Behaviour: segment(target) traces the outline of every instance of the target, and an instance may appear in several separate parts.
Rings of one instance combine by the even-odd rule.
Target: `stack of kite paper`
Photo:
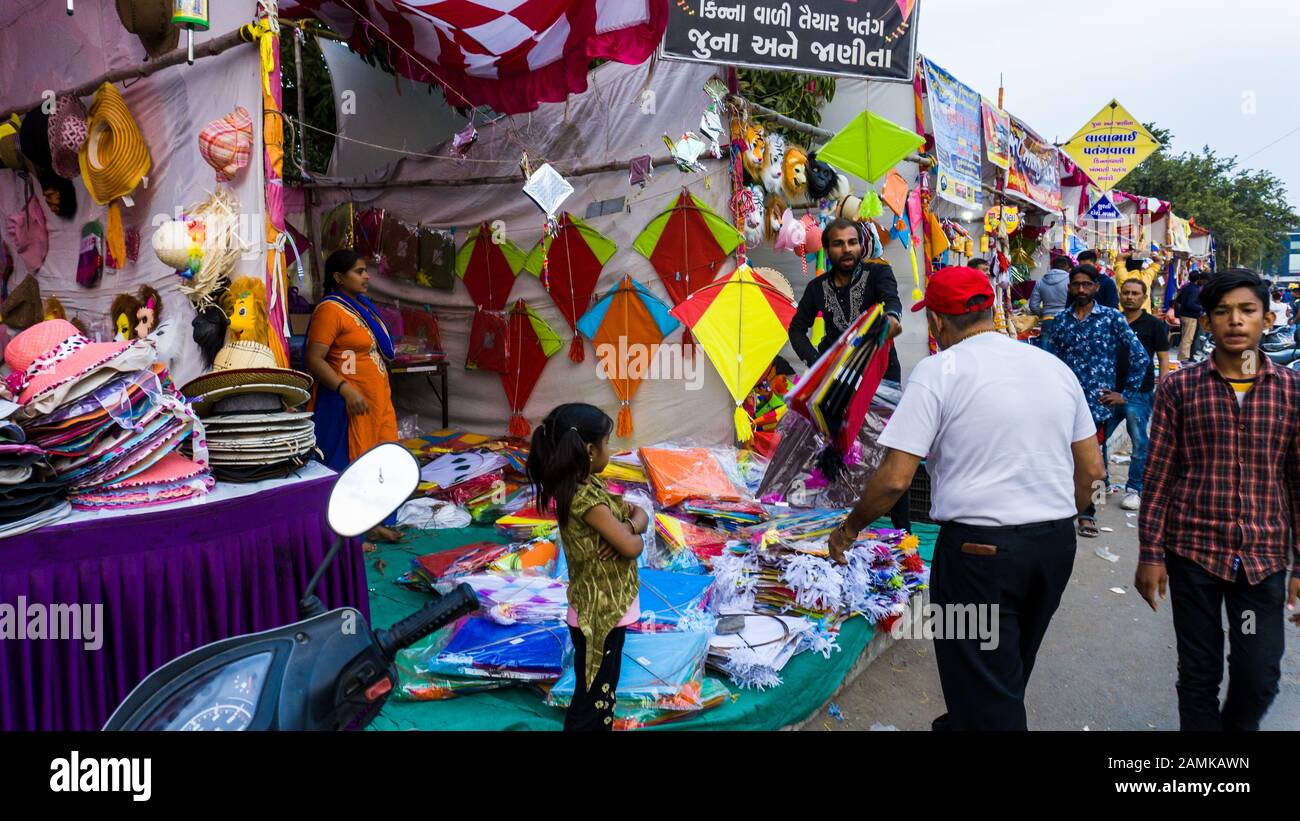
[[[498,624],[485,617],[474,616],[464,620],[445,647],[428,663],[425,672],[462,676],[533,681],[555,680],[563,670],[564,649],[568,640],[568,627],[561,622],[542,625],[519,623],[508,625]]]
[[[708,609],[714,582],[713,576],[688,573],[678,573],[642,567],[638,569],[640,588],[639,597],[640,619],[631,629],[640,632],[689,631],[711,631],[714,621]]]
[[[728,535],[698,526],[666,513],[656,513],[655,518],[656,533],[663,539],[671,554],[678,554],[684,551],[693,555],[707,568],[715,557],[721,555],[726,546]]]

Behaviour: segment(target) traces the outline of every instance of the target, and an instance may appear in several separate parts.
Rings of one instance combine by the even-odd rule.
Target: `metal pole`
[[[305,96],[302,41],[305,35],[301,28],[294,28],[295,77],[297,98],[297,126],[300,156],[299,169],[299,177],[305,180],[310,174],[305,136],[306,130],[302,125],[307,119]],[[320,279],[317,273],[321,270],[317,247],[317,236],[313,204],[313,192],[311,188],[303,187],[305,220],[310,248],[309,256],[313,295]]]

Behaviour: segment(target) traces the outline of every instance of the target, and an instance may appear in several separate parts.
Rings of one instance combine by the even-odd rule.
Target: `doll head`
[[[223,307],[229,318],[229,330],[233,341],[245,340],[267,344],[269,336],[269,317],[266,300],[265,287],[260,278],[248,276],[235,279],[229,286],[223,299]]]
[[[145,285],[140,288],[137,296],[140,306],[136,313],[134,329],[135,337],[143,339],[155,330],[161,321],[162,299],[156,290],[149,286]]]
[[[110,305],[110,319],[112,323],[116,341],[130,341],[136,338],[134,332],[137,314],[140,308],[140,302],[134,294],[118,294]]]

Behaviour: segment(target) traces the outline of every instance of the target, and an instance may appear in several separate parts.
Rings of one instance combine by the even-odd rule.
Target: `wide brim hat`
[[[116,0],[116,10],[123,27],[129,32],[136,35],[150,57],[156,58],[176,49],[179,44],[179,29],[172,24],[172,0]]]
[[[293,371],[258,370],[216,372],[202,376],[183,386],[182,390],[199,416],[203,417],[217,410],[218,403],[231,398],[255,394],[273,395],[279,398],[284,406],[292,408],[305,404],[310,398],[310,377]],[[304,385],[303,376],[307,380]]]
[[[140,341],[129,342],[87,343],[54,362],[40,372],[32,375],[19,395],[18,402],[25,405],[62,386],[105,368],[119,370],[114,363],[125,353],[132,351]],[[46,320],[35,324],[10,340],[4,351],[5,361],[13,371],[26,371],[38,358],[58,348],[71,337],[80,336],[75,326],[65,320]],[[139,370],[131,363],[120,363],[127,367],[119,369]],[[154,359],[152,345],[149,349],[149,358]]]
[[[128,195],[134,190],[151,168],[149,149],[120,92],[111,83],[104,83],[99,88],[90,109],[87,124],[88,134],[79,156],[81,176],[89,192],[96,203],[103,205]]]

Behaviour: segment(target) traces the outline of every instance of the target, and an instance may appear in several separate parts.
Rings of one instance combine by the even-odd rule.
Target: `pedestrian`
[[[1274,314],[1272,329],[1280,329],[1285,327],[1291,323],[1291,306],[1286,303],[1282,297],[1282,293],[1280,289],[1274,289],[1271,293],[1269,308],[1270,312]]]
[[[626,627],[639,619],[639,586],[637,565],[649,519],[645,511],[609,491],[599,474],[609,463],[609,439],[614,423],[602,410],[588,404],[574,403],[557,406],[533,433],[526,468],[527,476],[534,489],[538,509],[546,510],[553,502],[569,574],[567,623],[574,650],[575,690],[563,724],[566,731],[610,731],[612,723]]]
[[[822,232],[822,241],[829,263],[827,272],[810,281],[802,295],[788,331],[792,348],[806,366],[811,367],[823,352],[829,349],[863,312],[871,310],[876,304],[883,303],[891,339],[901,333],[901,305],[896,278],[889,264],[880,259],[864,260],[865,235],[861,223],[837,217]],[[890,514],[895,529],[911,529],[908,494],[904,494]],[[901,382],[901,367],[896,350],[891,347],[884,379],[897,383]],[[824,317],[825,333],[820,345],[814,347],[809,338],[809,332],[818,313]]]
[[[930,579],[931,603],[951,613],[991,607],[997,630],[993,647],[970,631],[936,640],[935,652],[947,713],[934,721],[934,729],[975,730],[1027,730],[1024,694],[1041,643],[1073,569],[1076,544],[1071,519],[1087,505],[1094,482],[1103,475],[1094,421],[1078,381],[1058,359],[997,332],[992,315],[994,295],[985,274],[963,266],[936,271],[915,310],[925,309],[930,332],[943,351],[915,365],[899,405],[878,441],[886,449],[880,469],[872,476],[845,521],[829,538],[830,555],[841,564],[860,530],[889,509],[908,486],[923,458],[932,483],[931,517],[941,524]]]
[[[1139,527],[1140,556],[1134,586],[1155,612],[1158,598],[1171,597],[1178,658],[1177,690],[1180,726],[1184,730],[1256,730],[1278,691],[1284,647],[1284,604],[1299,625],[1300,555],[1294,536],[1300,526],[1300,416],[1300,373],[1276,366],[1258,348],[1261,337],[1272,321],[1267,287],[1255,272],[1234,268],[1212,277],[1198,295],[1215,348],[1208,360],[1176,371],[1157,391]],[[1229,648],[1227,697],[1221,708],[1219,698],[1223,674],[1225,607]]]
[[[1039,317],[1038,329],[1040,329],[1039,346],[1043,345],[1050,336],[1055,317],[1066,310],[1069,300],[1068,288],[1069,282],[1069,273],[1073,265],[1068,256],[1055,256],[1051,262],[1051,267],[1038,284],[1030,296],[1028,305],[1030,312]]]
[[[1101,278],[1098,282],[1099,287],[1096,299],[1097,303],[1105,307],[1119,310],[1118,289],[1111,272],[1100,263],[1098,253],[1094,250],[1085,250],[1078,255],[1077,260],[1079,265],[1087,264],[1096,267],[1101,274]]]
[[[1148,297],[1146,281],[1136,276],[1125,281],[1120,289],[1120,297],[1125,319],[1152,361],[1145,369],[1141,385],[1132,397],[1124,400],[1107,423],[1103,437],[1107,440],[1124,420],[1132,446],[1125,496],[1121,503],[1123,510],[1138,510],[1140,503],[1148,444],[1148,430],[1157,383],[1164,381],[1168,373],[1169,349],[1167,325],[1143,309]],[[1117,362],[1117,386],[1125,384],[1129,359],[1118,357]]]
[[[1121,312],[1096,303],[1098,283],[1103,277],[1092,264],[1080,264],[1071,273],[1069,285],[1072,307],[1057,317],[1054,330],[1044,349],[1060,358],[1075,375],[1083,390],[1095,423],[1095,430],[1106,456],[1105,424],[1116,414],[1115,409],[1134,397],[1143,382],[1143,369],[1150,367],[1150,359]],[[1078,534],[1091,539],[1098,535],[1095,505],[1090,504],[1078,520]],[[1123,384],[1117,380],[1117,358],[1120,354],[1128,357],[1128,368]]]
[[[1202,283],[1208,279],[1207,273],[1200,271],[1192,272],[1190,280],[1176,294],[1173,307],[1181,327],[1178,359],[1181,366],[1190,362],[1194,343],[1199,330],[1199,322],[1203,312],[1199,297]]]

